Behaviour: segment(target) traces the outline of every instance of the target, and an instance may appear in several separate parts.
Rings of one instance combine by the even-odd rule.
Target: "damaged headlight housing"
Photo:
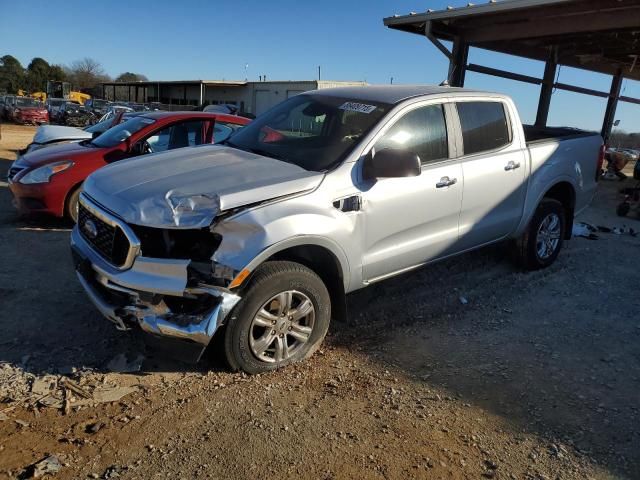
[[[186,223],[190,225],[205,221],[211,221],[218,213],[220,209],[220,203],[218,195],[214,194],[185,194],[172,190],[166,193],[165,198],[171,209],[174,222],[177,227]]]

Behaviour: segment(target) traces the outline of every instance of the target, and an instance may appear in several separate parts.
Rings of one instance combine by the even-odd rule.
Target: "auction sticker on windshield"
[[[364,113],[368,114],[374,111],[377,107],[373,105],[370,105],[353,102],[346,102],[340,106],[339,109],[356,112]]]

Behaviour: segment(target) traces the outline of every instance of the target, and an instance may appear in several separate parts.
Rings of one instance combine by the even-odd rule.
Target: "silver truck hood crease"
[[[98,170],[85,181],[84,191],[97,202],[108,207],[113,213],[132,224],[169,228],[202,228],[211,224],[217,213],[192,219],[181,219],[177,223],[166,197],[169,192],[177,192],[181,195],[206,195],[219,197],[219,212],[312,189],[319,185],[325,174],[305,170],[295,165],[270,158],[223,146],[206,145],[197,147],[179,149],[118,162]]]
[[[54,125],[44,125],[37,128],[33,141],[34,143],[43,144],[53,141],[70,140],[79,140],[90,139],[92,138],[92,134],[81,129],[73,127]]]

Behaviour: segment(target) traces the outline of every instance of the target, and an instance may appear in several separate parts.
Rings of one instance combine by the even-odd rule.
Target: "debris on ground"
[[[138,354],[132,361],[128,361],[127,357],[124,353],[120,353],[113,358],[107,365],[107,369],[113,372],[122,373],[131,373],[140,371],[144,360],[144,356],[142,354]]]
[[[62,467],[59,458],[55,455],[49,455],[36,463],[27,468],[26,474],[28,475],[24,478],[41,478],[47,475],[55,475]]]

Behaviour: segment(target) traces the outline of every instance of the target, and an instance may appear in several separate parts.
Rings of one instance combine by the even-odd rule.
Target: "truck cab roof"
[[[458,96],[467,95],[485,95],[495,97],[505,97],[500,94],[484,91],[453,87],[428,85],[371,85],[367,86],[357,86],[329,88],[307,92],[307,94],[314,95],[328,95],[343,98],[377,102],[389,104],[397,104],[408,99],[422,96],[439,95],[454,95]]]

